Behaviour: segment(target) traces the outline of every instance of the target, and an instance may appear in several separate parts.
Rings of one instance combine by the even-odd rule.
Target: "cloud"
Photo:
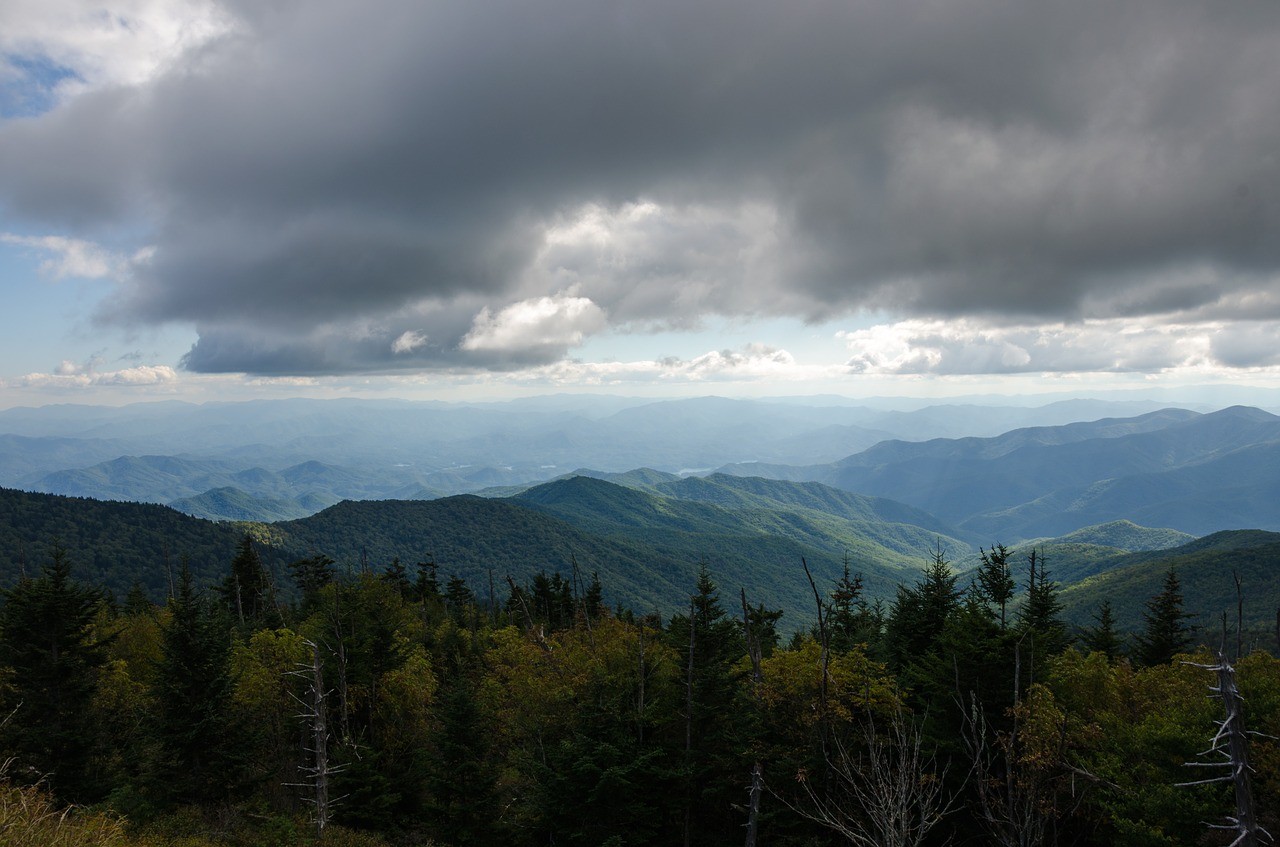
[[[1110,318],[1164,316],[1209,327],[1245,302],[1263,302],[1279,317],[1280,254],[1280,14],[1269,0],[1216,5],[1180,0],[1009,5],[997,0],[872,0],[860,3],[745,4],[724,0],[593,3],[577,0],[418,3],[404,0],[202,4],[136,0],[127,8],[156,35],[135,68],[113,38],[63,37],[33,1],[21,6],[25,48],[82,77],[46,112],[0,123],[0,210],[23,231],[55,232],[84,242],[156,244],[151,261],[131,263],[97,318],[115,326],[194,323],[200,338],[184,361],[190,370],[288,374],[353,373],[405,369],[507,368],[563,354],[589,332],[695,327],[707,316],[792,316],[818,322],[874,310],[925,322],[945,318],[1054,327]],[[1038,358],[1014,337],[975,351],[995,368],[1032,367]],[[569,290],[599,311],[569,315],[559,293]],[[431,341],[396,351],[404,332],[423,332]]]
[[[414,330],[407,330],[402,333],[392,342],[391,349],[393,354],[401,354],[408,353],[423,346],[427,343],[429,337],[426,333]]]
[[[1148,321],[1117,319],[1088,321],[1072,325],[988,326],[971,321],[911,320],[837,334],[853,354],[845,365],[850,373],[892,375],[952,375],[1039,373],[1152,372],[1182,368],[1239,367],[1246,357],[1223,356],[1224,349],[1258,351],[1258,343],[1244,346],[1226,339],[1235,338],[1239,328],[1206,324],[1158,324]],[[1265,363],[1255,356],[1249,364]]]
[[[234,21],[225,10],[209,0],[113,0],[109,9],[96,2],[81,0],[5,0],[5,26],[0,32],[0,89],[12,92],[10,98],[28,106],[49,107],[61,99],[96,87],[141,84],[154,77],[184,53],[234,28]],[[35,88],[37,96],[33,102],[30,89]]]
[[[750,343],[738,349],[713,350],[691,358],[670,357],[654,360],[592,362],[564,360],[522,370],[508,378],[524,383],[561,385],[614,385],[720,383],[745,383],[784,379],[793,381],[830,379],[840,375],[838,368],[801,364],[786,350],[760,343]]]
[[[41,274],[57,279],[72,277],[85,278],[124,277],[134,263],[145,263],[152,253],[151,248],[140,248],[132,258],[118,254],[90,241],[54,235],[38,236],[27,236],[0,232],[0,243],[9,244],[30,248],[50,256],[39,263]]]
[[[30,373],[8,382],[8,387],[66,389],[77,389],[106,386],[127,387],[150,387],[175,385],[180,381],[178,375],[172,367],[161,365],[144,365],[112,371],[99,371],[100,360],[94,358],[83,364],[64,359],[51,373]]]
[[[602,329],[606,323],[605,313],[589,298],[560,294],[516,302],[494,314],[486,306],[476,317],[472,328],[459,345],[462,350],[560,356],[569,348],[581,344],[584,337]]]

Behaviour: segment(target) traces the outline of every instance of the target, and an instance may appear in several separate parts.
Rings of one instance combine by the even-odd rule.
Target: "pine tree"
[[[1012,598],[1016,589],[1016,584],[1008,559],[1008,550],[1001,544],[994,544],[990,551],[980,550],[981,564],[978,570],[978,583],[986,601],[999,608],[999,618],[1001,629],[1006,628],[1006,612],[1008,604]]]
[[[155,794],[174,802],[190,802],[217,798],[232,782],[229,711],[232,683],[229,671],[230,621],[196,592],[185,560],[175,595],[169,604],[170,616],[162,631],[162,655],[157,669],[155,731],[161,756],[154,769]]]
[[[1062,605],[1058,597],[1058,586],[1049,577],[1044,558],[1033,548],[1027,556],[1028,568],[1028,577],[1025,600],[1018,612],[1019,631],[1032,634],[1035,653],[1041,656],[1059,654],[1068,644],[1066,628],[1060,617]]]
[[[1147,602],[1144,614],[1145,629],[1136,639],[1135,657],[1140,664],[1149,666],[1168,663],[1177,654],[1186,650],[1193,643],[1190,630],[1185,621],[1194,616],[1183,611],[1183,599],[1176,571],[1171,566],[1166,574],[1161,592]]]
[[[276,608],[272,583],[250,535],[246,533],[243,537],[221,589],[224,601],[243,628],[255,629],[264,624],[272,627],[280,625]]]
[[[304,606],[313,602],[317,593],[332,582],[334,577],[333,565],[335,561],[324,555],[318,554],[311,557],[294,561],[288,565],[293,575],[293,580],[303,598]]]
[[[1120,637],[1116,631],[1111,603],[1107,600],[1103,600],[1099,606],[1098,612],[1093,616],[1098,625],[1084,630],[1081,639],[1083,645],[1088,652],[1099,652],[1105,655],[1109,661],[1113,661],[1122,655],[1122,643]]]
[[[668,630],[669,644],[681,654],[686,676],[684,697],[685,747],[683,767],[687,803],[684,824],[686,843],[723,843],[743,821],[732,808],[745,793],[750,764],[743,755],[744,747],[740,724],[745,711],[737,707],[736,699],[740,692],[737,664],[746,653],[741,624],[728,616],[720,602],[718,590],[705,564],[700,568],[695,592],[690,599],[690,616],[674,615]]]
[[[436,835],[445,843],[463,846],[501,843],[495,815],[498,771],[489,762],[491,739],[477,701],[476,683],[467,669],[459,667],[454,670],[439,695],[437,713],[439,722],[427,778],[430,797],[428,808]]]
[[[837,652],[846,652],[853,649],[855,645],[871,641],[879,634],[873,624],[869,610],[863,596],[863,579],[860,573],[851,576],[847,559],[841,576],[831,593],[826,615],[829,632],[829,648]]]
[[[15,586],[3,591],[5,602],[0,612],[0,663],[13,671],[9,681],[14,711],[10,725],[5,727],[6,741],[22,768],[46,778],[60,798],[74,800],[96,800],[102,787],[94,784],[88,769],[95,733],[89,717],[98,671],[104,661],[103,644],[93,638],[92,625],[104,601],[100,592],[74,582],[70,576],[70,563],[64,550],[55,544],[50,561],[37,578],[22,578]]]
[[[961,593],[957,588],[957,577],[953,574],[942,550],[938,549],[933,554],[920,581],[913,587],[899,586],[886,625],[886,654],[892,666],[900,670],[925,657],[943,633],[948,619],[958,608]]]

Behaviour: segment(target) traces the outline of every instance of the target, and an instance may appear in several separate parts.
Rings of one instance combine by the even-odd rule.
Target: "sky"
[[[577,390],[660,396],[808,394],[940,396],[1224,387],[1280,389],[1280,6],[1272,0],[794,0],[364,0],[0,0],[0,406],[293,396],[385,396],[474,400]]]

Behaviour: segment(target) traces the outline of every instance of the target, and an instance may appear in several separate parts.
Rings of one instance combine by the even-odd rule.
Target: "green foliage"
[[[1009,561],[1009,552],[1003,544],[994,544],[989,552],[980,549],[981,564],[978,570],[977,576],[984,600],[999,609],[999,619],[1002,629],[1007,625],[1007,609],[1016,589],[1016,584]]]
[[[191,518],[163,506],[135,503],[110,502],[0,489],[0,582],[12,584],[24,573],[35,573],[39,563],[50,555],[55,539],[72,564],[72,577],[103,587],[111,596],[124,597],[135,584],[141,585],[153,602],[162,602],[171,594],[181,556],[186,556],[197,584],[208,585],[220,580],[244,532],[229,526]]]
[[[0,609],[0,664],[9,670],[5,700],[14,720],[3,727],[7,755],[16,759],[23,771],[47,778],[60,799],[96,799],[101,796],[89,768],[91,750],[97,734],[89,708],[106,655],[92,628],[103,601],[101,592],[73,581],[69,559],[64,551],[55,545],[51,558],[38,577],[19,580],[17,585],[3,592],[4,604]]]
[[[1168,663],[1178,654],[1186,651],[1193,641],[1186,620],[1192,616],[1183,611],[1183,597],[1177,573],[1171,565],[1165,576],[1162,590],[1148,601],[1144,615],[1145,629],[1137,636],[1134,653],[1135,657],[1140,663],[1148,666]]]
[[[169,605],[169,618],[162,630],[162,655],[156,671],[154,733],[159,753],[151,774],[152,794],[168,803],[209,801],[226,796],[237,780],[236,758],[239,752],[232,740],[230,712],[233,681],[229,669],[231,621],[220,609],[195,592],[189,570],[183,568],[176,593]]]
[[[1116,631],[1110,600],[1102,600],[1095,618],[1097,626],[1084,630],[1081,636],[1081,644],[1087,652],[1098,652],[1105,656],[1109,661],[1113,661],[1122,655],[1123,645],[1120,637]]]

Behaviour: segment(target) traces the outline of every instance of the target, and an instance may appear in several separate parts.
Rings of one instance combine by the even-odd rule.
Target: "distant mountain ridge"
[[[722,472],[819,481],[841,489],[898,500],[925,510],[971,534],[1012,540],[1061,535],[1088,526],[1125,518],[1146,526],[1166,526],[1196,535],[1246,526],[1280,530],[1280,417],[1250,407],[1235,407],[1208,414],[1168,410],[1123,420],[1105,420],[1044,429],[1016,430],[994,438],[942,439],[918,443],[886,442],[835,463],[808,467],[730,466]]]
[[[1031,424],[1060,424],[1091,417],[1152,410],[1153,402],[1079,401],[1049,403],[1043,407],[951,405],[898,410],[833,398],[746,400],[709,397],[656,401],[639,398],[584,397],[564,395],[498,403],[444,403],[368,400],[290,400],[195,404],[173,401],[116,407],[62,406],[0,410],[0,485],[72,495],[162,502],[187,501],[218,489],[237,488],[245,501],[298,500],[310,491],[290,490],[266,482],[231,478],[257,468],[274,474],[313,461],[354,472],[360,479],[358,489],[330,487],[332,497],[430,497],[539,483],[584,466],[615,473],[648,466],[671,472],[747,461],[805,464],[835,461],[886,439],[997,434],[1000,430]],[[148,456],[178,459],[192,466],[165,471],[136,461]],[[124,458],[131,467],[105,467]]]

